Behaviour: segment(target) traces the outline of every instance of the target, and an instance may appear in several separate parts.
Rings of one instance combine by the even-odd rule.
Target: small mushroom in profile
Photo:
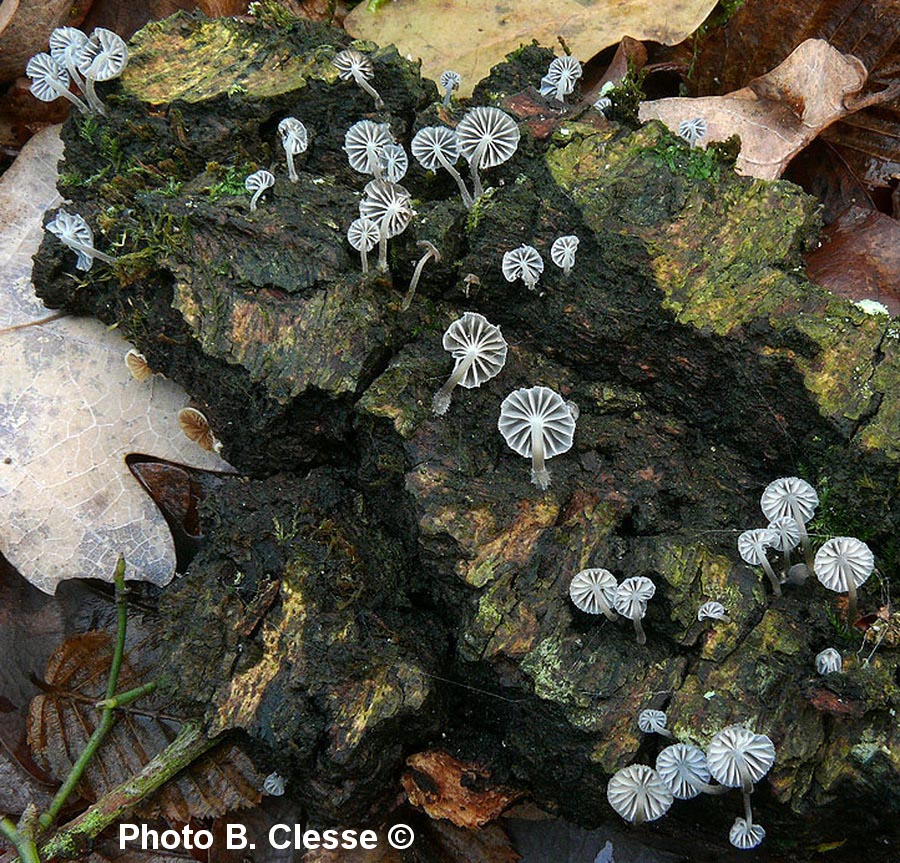
[[[285,779],[277,772],[272,772],[266,776],[263,785],[263,791],[270,796],[283,796],[285,789]]]
[[[217,453],[221,452],[222,444],[215,436],[205,415],[195,408],[187,407],[178,412],[178,421],[182,431],[189,439],[195,442],[205,450]]]
[[[746,819],[738,817],[733,824],[729,832],[729,841],[735,847],[741,850],[750,850],[758,846],[762,842],[766,835],[765,829],[760,825],[752,822],[748,823]]]
[[[823,676],[832,673],[842,673],[842,658],[840,653],[834,648],[829,647],[817,654],[815,658],[815,665],[817,673]]]
[[[618,586],[615,599],[615,610],[622,616],[632,620],[636,635],[638,645],[646,645],[646,636],[641,623],[642,618],[646,615],[647,602],[654,596],[656,588],[649,578],[642,576],[626,578]]]
[[[83,114],[91,113],[90,108],[79,98],[69,90],[70,78],[68,70],[50,55],[46,53],[39,53],[29,59],[24,73],[31,79],[30,92],[39,100],[45,102],[51,102],[60,97],[65,98]]]
[[[146,356],[132,347],[125,353],[124,362],[135,380],[142,383],[152,378],[154,374],[147,361]]]
[[[377,223],[364,217],[360,217],[352,222],[348,228],[347,237],[348,241],[355,250],[360,252],[361,258],[361,271],[365,275],[368,271],[367,253],[373,249],[378,243],[380,238],[380,231]]]
[[[384,180],[375,180],[366,185],[365,196],[359,206],[360,216],[375,222],[380,229],[378,269],[383,272],[388,270],[387,257],[387,241],[403,232],[407,227],[414,213],[411,206],[411,196],[404,187]]]
[[[502,271],[506,280],[511,283],[520,278],[529,290],[535,290],[538,280],[544,269],[544,261],[535,248],[529,245],[524,244],[517,248],[504,253],[502,260]]]
[[[361,52],[354,49],[345,49],[337,54],[332,61],[334,65],[338,70],[340,78],[344,80],[354,80],[356,84],[374,99],[375,110],[380,110],[384,108],[384,103],[380,95],[368,82],[375,75],[371,58]]]
[[[394,142],[388,125],[367,120],[360,120],[352,125],[345,134],[343,149],[347,155],[351,168],[360,173],[372,175],[380,179],[381,169],[380,156],[384,147]]]
[[[789,516],[797,522],[801,536],[801,542],[808,571],[813,572],[812,554],[806,524],[810,521],[819,502],[818,496],[814,488],[806,481],[798,477],[781,477],[768,484],[761,497],[760,504],[763,513],[770,522],[782,516]]]
[[[543,491],[550,486],[550,475],[545,466],[545,460],[568,451],[572,446],[576,422],[567,404],[558,393],[547,387],[536,386],[514,390],[504,400],[501,405],[498,428],[509,446],[518,454],[532,459],[531,482]]]
[[[783,553],[784,567],[783,581],[788,578],[791,570],[791,563],[790,552],[801,543],[801,529],[797,521],[792,516],[784,515],[773,520],[768,524],[768,529],[776,533],[778,540],[773,547]]]
[[[580,571],[573,578],[569,587],[569,594],[572,601],[579,610],[592,615],[604,614],[611,621],[617,620],[617,616],[613,610],[616,589],[619,584],[613,574],[604,568],[589,568]]]
[[[557,102],[565,103],[565,96],[573,92],[576,84],[583,74],[582,64],[575,58],[569,55],[553,58],[549,66],[546,75],[541,79],[540,92],[543,96],[553,96]]]
[[[666,814],[674,801],[672,790],[655,769],[645,765],[635,764],[618,770],[611,778],[607,787],[607,799],[614,810],[627,821],[636,824],[656,820]]]
[[[253,173],[246,177],[244,185],[246,190],[251,193],[250,210],[254,212],[257,208],[257,203],[263,193],[274,186],[275,182],[275,178],[273,174],[266,170],[262,169]]]
[[[738,537],[737,548],[742,559],[747,563],[753,566],[761,566],[771,582],[775,596],[782,596],[780,582],[768,560],[767,553],[768,548],[775,546],[779,540],[776,532],[765,528],[760,528],[742,532]]]
[[[513,118],[499,109],[492,107],[479,106],[468,111],[457,126],[456,131],[458,135],[460,152],[469,163],[472,177],[475,199],[480,198],[484,191],[479,172],[506,162],[516,152],[520,138],[519,130]]]
[[[813,569],[817,578],[826,588],[838,592],[848,592],[847,620],[852,623],[856,620],[857,600],[857,588],[867,580],[874,570],[874,555],[866,544],[860,540],[852,537],[835,537],[825,542],[816,554]]]
[[[459,89],[461,82],[461,77],[459,73],[451,70],[444,70],[440,76],[440,85],[444,92],[443,104],[446,108],[450,106],[452,91]]]
[[[638,716],[638,726],[641,731],[646,734],[657,734],[674,740],[674,736],[667,726],[667,715],[664,711],[653,709],[643,709]]]
[[[698,747],[684,743],[676,743],[666,747],[657,755],[656,770],[672,789],[674,796],[679,799],[692,799],[701,793],[720,794],[729,791],[728,787],[719,785],[713,786],[709,784],[710,774],[705,753]]]
[[[567,235],[556,238],[551,247],[551,259],[555,265],[563,270],[563,276],[567,278],[575,264],[576,254],[579,244],[579,238],[574,235]]]
[[[425,251],[416,266],[406,295],[400,307],[401,311],[406,311],[410,306],[416,291],[417,286],[423,270],[427,262],[433,259],[436,263],[440,263],[441,259],[441,255],[439,251],[429,240],[417,241],[417,245],[423,247]]]
[[[97,250],[94,246],[94,239],[92,230],[85,220],[78,214],[71,214],[64,210],[59,210],[53,219],[47,223],[46,228],[53,234],[66,246],[77,253],[76,268],[85,271],[90,271],[95,258],[109,264],[115,263],[116,259]]]
[[[67,70],[73,83],[84,92],[84,81],[81,77],[77,67],[78,57],[87,42],[87,37],[84,32],[74,27],[64,26],[53,29],[49,38],[49,52],[52,58]]]
[[[677,131],[679,136],[687,142],[692,148],[697,146],[705,137],[707,133],[707,123],[705,117],[697,117],[683,120],[679,123]]]
[[[702,604],[698,610],[697,617],[698,621],[711,620],[716,620],[726,622],[731,622],[722,603],[715,601],[709,601]]]
[[[615,89],[615,84],[611,81],[606,81],[599,91],[597,100],[593,103],[593,107],[605,115],[607,110],[612,106],[612,100],[609,96],[610,92]]]
[[[499,374],[505,364],[508,346],[499,328],[489,322],[480,313],[466,312],[463,316],[452,323],[444,333],[442,344],[455,360],[454,368],[449,378],[434,396],[432,404],[433,412],[440,417],[446,414],[450,404],[453,389],[458,385],[468,389],[479,387],[484,383]]]
[[[381,169],[381,176],[389,182],[397,183],[405,177],[408,169],[408,157],[403,146],[394,142],[383,146],[379,155],[379,165]]]
[[[105,106],[96,94],[95,83],[109,81],[121,75],[128,62],[128,50],[125,41],[115,33],[105,28],[99,27],[94,30],[81,49],[77,57],[77,68],[85,80],[84,93],[91,107],[98,113],[105,114]]]
[[[411,142],[411,152],[423,168],[434,171],[440,166],[449,173],[458,185],[464,205],[468,210],[472,206],[473,200],[466,187],[464,182],[454,166],[460,155],[458,135],[455,130],[442,126],[423,127],[416,133]]]
[[[293,117],[287,117],[280,121],[278,130],[286,157],[290,181],[296,183],[299,179],[294,162],[294,157],[303,153],[308,149],[308,132],[304,124],[299,120]]]

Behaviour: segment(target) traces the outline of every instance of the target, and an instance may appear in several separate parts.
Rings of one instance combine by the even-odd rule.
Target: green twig
[[[12,821],[7,817],[3,817],[0,821],[0,830],[13,844],[17,852],[22,863],[40,863],[40,859],[38,853],[34,840],[20,832]]]
[[[138,699],[155,691],[157,684],[154,680],[143,685],[106,699],[95,704],[95,708],[113,710],[125,706]]]

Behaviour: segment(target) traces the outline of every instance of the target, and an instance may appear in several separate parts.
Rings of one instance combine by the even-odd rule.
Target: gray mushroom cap
[[[768,772],[775,760],[775,748],[770,738],[765,735],[755,733],[740,725],[733,725],[722,730],[713,737],[707,750],[707,761],[711,775],[722,785],[747,790]]]
[[[772,520],[767,529],[773,531],[777,536],[777,541],[773,547],[780,551],[789,551],[797,547],[801,541],[801,533],[799,524],[793,517],[789,516],[782,516]]]
[[[270,796],[282,796],[285,791],[285,780],[278,772],[273,772],[266,776],[263,785],[263,791]]]
[[[542,258],[535,248],[527,244],[523,244],[517,248],[504,253],[502,260],[502,272],[508,283],[521,279],[530,290],[534,289],[544,268],[544,263]]]
[[[660,734],[669,733],[667,727],[667,714],[663,711],[649,708],[641,711],[638,716],[638,726],[641,731],[646,734]]]
[[[579,238],[574,235],[567,235],[556,238],[551,247],[551,259],[556,266],[562,269],[567,274],[575,266],[576,254],[579,244]]]
[[[275,183],[275,178],[272,173],[264,169],[260,169],[246,177],[244,184],[247,191],[251,193],[250,207],[251,211],[256,210],[257,202],[262,194],[267,190],[273,187]]]
[[[840,673],[842,670],[842,658],[840,653],[834,648],[829,647],[821,651],[815,658],[815,666],[818,674],[823,675],[831,673]]]
[[[120,76],[128,61],[128,50],[125,41],[115,33],[105,28],[98,27],[91,34],[78,54],[77,65],[79,72],[87,79],[98,81],[106,81]]]
[[[691,799],[701,794],[701,786],[708,785],[710,777],[706,756],[700,748],[686,743],[676,743],[662,749],[656,758],[656,769],[660,776],[669,784],[675,797],[679,799]]]
[[[505,365],[508,347],[499,327],[492,324],[481,314],[472,312],[465,312],[462,317],[451,323],[445,332],[442,341],[443,348],[459,363],[471,357],[472,361],[459,381],[458,385],[468,389],[477,388],[498,374]]]
[[[278,130],[283,148],[287,151],[294,155],[299,155],[306,151],[308,147],[308,132],[306,127],[301,121],[294,117],[286,117],[278,123]]]
[[[724,606],[719,601],[709,601],[701,605],[702,606],[698,609],[697,618],[699,622],[707,619],[718,620],[727,620],[728,616]]]
[[[392,183],[398,183],[406,175],[408,167],[408,157],[402,145],[395,143],[389,143],[382,148],[379,154],[379,162],[384,179]]]
[[[583,72],[582,65],[577,59],[569,55],[553,58],[547,72],[541,80],[540,91],[543,96],[553,96],[559,101],[563,101],[564,96],[572,93],[578,80],[582,77]]]
[[[360,217],[352,222],[348,229],[347,238],[353,248],[357,251],[371,251],[378,243],[380,236],[380,231],[378,225],[373,221],[364,217]]]
[[[729,841],[735,847],[741,850],[749,850],[755,848],[762,842],[766,835],[765,829],[760,825],[756,823],[748,823],[744,817],[738,817],[733,824],[729,833]]]
[[[347,155],[350,166],[357,172],[365,174],[375,174],[378,168],[381,151],[386,145],[393,143],[393,139],[388,125],[367,120],[360,120],[352,125],[346,132],[343,149]]]
[[[365,189],[365,196],[360,203],[359,208],[360,215],[377,223],[384,236],[390,238],[400,235],[407,227],[413,214],[410,193],[403,186],[384,180],[376,180],[368,183]]]
[[[760,504],[764,515],[771,521],[786,515],[806,523],[811,519],[819,502],[818,496],[814,488],[806,481],[797,477],[784,477],[775,480],[768,484],[761,497]]]
[[[580,571],[573,577],[569,587],[569,595],[575,606],[585,613],[594,615],[603,614],[614,621],[616,616],[612,609],[614,603],[617,581],[614,575],[604,568],[589,568]]]
[[[427,170],[435,170],[443,165],[442,158],[451,165],[458,161],[460,153],[458,136],[454,129],[444,126],[429,126],[421,129],[415,134],[411,142],[411,152],[418,162]]]
[[[92,268],[94,257],[111,264],[114,259],[97,251],[94,247],[94,239],[92,230],[82,216],[76,213],[71,214],[64,210],[59,210],[53,219],[47,223],[46,228],[77,255],[76,268],[87,272]]]
[[[642,576],[635,576],[623,580],[617,587],[615,602],[615,608],[623,616],[633,620],[643,618],[646,613],[647,602],[654,596],[656,588],[649,578]]]
[[[518,126],[510,116],[497,108],[480,106],[468,111],[456,128],[459,138],[460,153],[471,163],[477,152],[481,154],[476,168],[485,169],[499,165],[511,158],[517,149],[520,137]]]
[[[39,100],[45,102],[54,101],[62,95],[62,91],[68,89],[70,82],[70,77],[66,68],[49,54],[45,53],[38,53],[29,59],[25,72],[31,80],[30,91]]]
[[[707,121],[703,116],[682,120],[679,124],[677,130],[678,135],[688,143],[691,147],[695,147],[706,137],[707,131]]]
[[[374,70],[371,58],[367,55],[354,49],[346,49],[339,52],[334,58],[332,62],[337,69],[340,77],[345,80],[351,80],[359,76],[367,80],[373,78]]]
[[[636,824],[656,820],[664,815],[672,805],[674,799],[672,790],[656,770],[645,765],[634,764],[617,771],[611,778],[607,787],[607,799],[614,810],[627,821]]]
[[[839,592],[849,592],[851,579],[855,587],[862,585],[874,571],[874,555],[865,543],[853,537],[835,537],[825,542],[816,554],[814,562],[814,572],[821,583],[828,589]]]
[[[738,538],[737,547],[740,555],[745,562],[752,565],[762,565],[763,560],[767,560],[766,550],[775,546],[779,540],[776,532],[765,528],[743,531]]]

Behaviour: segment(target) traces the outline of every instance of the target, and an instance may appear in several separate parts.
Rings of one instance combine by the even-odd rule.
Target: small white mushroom
[[[614,810],[627,821],[636,824],[656,820],[666,814],[674,800],[671,788],[655,770],[645,765],[634,764],[617,771],[611,778],[607,787],[607,799]]]
[[[791,569],[790,552],[801,543],[801,528],[797,521],[791,516],[785,515],[772,520],[768,525],[768,529],[776,533],[778,540],[773,547],[782,552],[784,560],[784,575],[786,578]]]
[[[707,134],[707,123],[704,117],[695,117],[697,118],[686,119],[680,122],[677,129],[678,135],[686,141],[692,148],[698,145]]]
[[[502,271],[505,278],[508,282],[514,282],[520,278],[529,290],[535,290],[538,280],[544,269],[544,263],[542,258],[535,248],[529,245],[524,244],[519,247],[504,253],[502,260]]]
[[[805,527],[812,517],[819,501],[816,491],[807,481],[797,477],[781,477],[768,484],[761,497],[760,504],[763,513],[770,522],[782,516],[790,516],[797,522],[801,533],[801,541],[808,570],[813,572],[813,560],[808,535]]]
[[[551,247],[551,259],[555,265],[562,269],[564,278],[568,276],[575,264],[576,254],[579,244],[579,238],[574,235],[567,235],[556,238]]]
[[[459,73],[451,70],[444,70],[440,76],[440,85],[444,92],[443,106],[449,107],[451,100],[451,95],[453,91],[458,89],[461,83],[461,77]]]
[[[745,809],[745,819],[748,826],[753,824],[750,796],[753,790],[754,783],[766,775],[774,763],[775,757],[775,748],[770,738],[765,735],[755,733],[741,726],[733,725],[722,730],[713,737],[707,750],[707,761],[711,775],[722,785],[742,790]]]
[[[835,592],[848,592],[848,607],[847,618],[850,623],[855,622],[857,605],[857,588],[867,580],[874,570],[874,555],[866,544],[860,540],[852,537],[835,537],[825,542],[816,554],[813,569],[817,578],[827,588]]]
[[[454,167],[459,158],[460,153],[458,136],[455,130],[442,126],[423,127],[416,133],[411,142],[411,152],[423,168],[434,171],[440,166],[451,175],[459,187],[463,202],[467,209],[472,207],[473,201],[460,175]]]
[[[829,647],[821,651],[815,658],[815,666],[818,674],[823,675],[842,672],[842,658],[840,653],[834,648]]]
[[[77,253],[76,268],[85,271],[89,271],[95,258],[110,264],[115,263],[116,259],[100,252],[94,246],[93,232],[84,219],[78,214],[71,214],[64,210],[59,210],[53,219],[47,223],[46,228],[71,250]]]
[[[612,106],[612,100],[608,94],[615,89],[615,84],[611,81],[606,81],[599,91],[597,100],[593,103],[593,107],[605,115],[606,111]]]
[[[646,636],[641,623],[642,618],[646,615],[647,604],[655,593],[656,588],[651,580],[643,576],[638,576],[625,579],[618,586],[615,599],[615,610],[622,616],[632,620],[639,646],[646,644]]]
[[[402,145],[395,143],[389,143],[382,148],[379,154],[379,164],[383,178],[392,183],[398,183],[406,175],[408,167],[408,157]]]
[[[705,753],[698,747],[684,743],[675,743],[664,748],[657,756],[656,765],[657,772],[671,787],[675,797],[679,799],[692,799],[701,793],[720,794],[730,790],[725,786],[713,786],[709,784],[710,774]]]
[[[304,124],[299,120],[293,117],[288,117],[279,122],[278,130],[286,157],[290,182],[297,182],[299,178],[294,163],[294,157],[303,153],[308,149],[308,132]]]
[[[65,26],[54,29],[49,38],[49,52],[53,59],[66,68],[72,80],[78,88],[84,91],[84,82],[77,69],[77,62],[78,56],[87,42],[87,37],[85,33],[74,27]]]
[[[373,249],[378,243],[380,238],[380,231],[377,223],[364,217],[360,217],[352,222],[348,228],[347,237],[352,247],[361,253],[361,270],[364,275],[368,273],[367,253]]]
[[[417,245],[423,247],[425,251],[416,266],[406,295],[400,307],[401,311],[406,311],[410,306],[416,291],[417,286],[423,270],[427,262],[433,259],[436,263],[440,263],[441,259],[441,255],[438,249],[429,240],[417,241]]]
[[[270,796],[282,796],[285,791],[285,779],[277,772],[273,772],[266,776],[263,785],[263,791]]]
[[[354,80],[356,84],[374,99],[376,111],[384,108],[384,103],[378,92],[368,83],[374,74],[373,64],[370,57],[354,49],[347,49],[338,53],[332,62],[338,70],[340,78],[344,80]]]
[[[640,730],[646,734],[657,734],[674,740],[674,736],[667,726],[667,715],[664,711],[653,709],[644,709],[639,713],[637,722]]]
[[[96,94],[95,83],[111,80],[121,75],[128,62],[128,50],[125,41],[115,33],[105,28],[99,27],[92,32],[78,54],[76,63],[78,70],[85,80],[84,93],[91,107],[98,113],[105,114],[105,106]]]
[[[474,198],[478,199],[484,192],[479,171],[499,165],[511,158],[516,151],[520,140],[519,129],[512,117],[497,108],[480,106],[468,111],[456,128],[461,155],[469,162],[473,182]]]
[[[30,58],[26,66],[25,73],[31,80],[30,91],[39,101],[50,102],[60,97],[65,98],[83,114],[90,114],[90,109],[86,104],[69,90],[70,77],[67,69],[47,53],[40,53]]]
[[[761,566],[770,580],[776,597],[782,595],[780,583],[768,560],[767,549],[775,546],[779,540],[776,532],[765,528],[743,531],[738,537],[737,548],[742,559],[747,563],[753,566]]]
[[[393,139],[388,125],[367,120],[362,120],[353,124],[345,134],[344,150],[347,155],[350,166],[357,172],[374,176],[380,178],[381,169],[380,160],[381,152],[385,146],[393,143]]]
[[[546,75],[541,79],[540,91],[543,96],[552,96],[559,102],[565,103],[565,96],[573,92],[576,84],[583,74],[582,64],[575,58],[568,55],[552,59]]]
[[[581,611],[593,615],[604,614],[610,621],[615,621],[618,617],[613,610],[616,589],[619,583],[611,572],[602,568],[588,568],[577,573],[573,578],[569,587],[569,594],[572,601]]]
[[[380,234],[378,269],[385,272],[388,268],[387,259],[387,241],[403,232],[407,227],[412,217],[411,196],[404,187],[384,180],[375,180],[366,185],[365,196],[359,206],[360,215],[373,221],[378,225]]]
[[[531,482],[545,491],[550,485],[550,475],[545,466],[545,460],[568,451],[572,446],[575,428],[575,420],[567,404],[558,393],[546,387],[536,386],[514,390],[504,400],[501,405],[498,428],[509,446],[518,454],[532,459]]]
[[[246,190],[251,193],[250,210],[254,212],[257,208],[257,203],[263,193],[274,186],[275,182],[274,174],[266,170],[262,169],[253,173],[246,177],[244,185]]]
[[[703,621],[708,619],[713,620],[719,620],[724,622],[728,622],[729,618],[723,605],[717,601],[709,601],[702,604],[698,610],[697,617],[698,621]]]
[[[432,405],[435,415],[443,416],[449,408],[453,389],[458,385],[468,389],[479,387],[484,383],[499,374],[505,364],[508,346],[499,327],[492,324],[481,314],[466,311],[463,316],[452,323],[444,333],[442,344],[455,360],[454,368],[449,378],[434,396]]]
[[[756,823],[748,823],[744,818],[738,817],[733,824],[729,832],[729,841],[735,847],[741,850],[749,850],[755,848],[762,842],[766,835],[765,829],[760,825]]]

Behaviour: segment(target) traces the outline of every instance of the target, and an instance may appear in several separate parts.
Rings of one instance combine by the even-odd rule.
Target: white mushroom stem
[[[362,74],[358,70],[354,70],[353,75],[356,82],[360,87],[374,99],[375,103],[375,110],[380,110],[385,107],[384,102],[378,93],[368,82]]]
[[[433,412],[437,415],[445,415],[450,405],[452,391],[465,376],[477,356],[473,350],[462,358],[458,360],[451,375],[435,395],[433,399]]]
[[[431,259],[440,260],[440,253],[432,244],[428,243],[426,251],[417,264],[414,271],[407,293],[400,307],[401,311],[405,311],[409,308],[416,291],[417,286],[423,270],[427,262]]]
[[[94,79],[86,76],[83,92],[89,104],[94,111],[102,115],[106,115],[106,108],[96,93]]]
[[[641,623],[641,617],[636,616],[632,618],[632,620],[638,644],[642,646],[646,644],[646,636]],[[665,729],[659,732],[657,732],[665,736],[673,737],[674,736]]]
[[[479,165],[487,145],[487,139],[483,139],[477,146],[470,162],[470,170],[473,183],[473,198],[476,200],[483,195],[484,190],[478,170]]]
[[[614,622],[618,620],[618,616],[614,610],[608,605],[600,594],[597,598],[598,605],[600,606],[602,612],[608,620]]]
[[[774,594],[777,596],[782,596],[781,584],[766,556],[762,556],[761,560],[761,564],[772,584]]]
[[[565,102],[565,88],[566,80],[564,76],[560,76],[560,79],[557,84],[556,93],[556,100],[564,104]]]
[[[294,163],[294,155],[292,150],[286,148],[286,157],[289,174],[289,180],[294,183],[298,182],[299,178]]]
[[[260,187],[252,196],[250,202],[250,210],[254,212],[257,208],[257,203],[262,194],[266,191],[268,187]]]
[[[361,262],[361,271],[364,276],[368,273],[367,250],[365,240],[360,248]]]
[[[66,87],[62,87],[54,88],[58,94],[66,99],[79,110],[82,114],[89,115],[92,113],[91,108],[83,101]]]
[[[452,164],[446,159],[439,149],[436,155],[441,165],[453,178],[459,187],[464,205],[467,209],[471,208],[474,202],[472,197],[469,193],[461,176]]]
[[[791,506],[791,515],[796,522],[799,528],[801,540],[801,545],[805,561],[809,572],[814,572],[814,564],[810,541],[806,528],[806,525],[801,513],[795,508]]]
[[[106,263],[111,264],[116,263],[116,258],[112,257],[101,252],[89,245],[81,243],[73,239],[63,241],[66,246],[72,250],[83,253],[91,257]]]
[[[550,475],[545,466],[545,459],[543,435],[543,428],[539,422],[533,422],[531,429],[532,457],[532,482],[542,490],[546,490],[550,484]]]
[[[387,254],[387,246],[388,238],[386,230],[387,222],[386,216],[382,221],[380,226],[379,247],[379,254],[377,267],[379,271],[384,272],[388,271]]]
[[[852,626],[856,619],[857,613],[857,594],[855,580],[851,572],[848,578],[848,599],[847,620],[848,624]]]
[[[742,789],[745,812],[745,820],[748,828],[752,827],[753,821],[753,817],[750,797],[753,791],[753,784],[745,780]]]
[[[442,103],[444,107],[449,107],[451,103],[451,96],[453,88],[453,82],[449,81],[445,87],[445,91],[444,98]]]

